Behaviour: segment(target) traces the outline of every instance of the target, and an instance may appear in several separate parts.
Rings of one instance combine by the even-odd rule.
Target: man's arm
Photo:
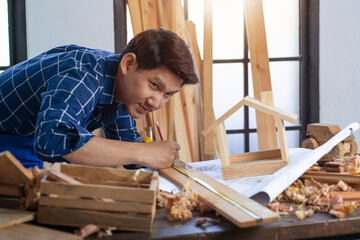
[[[170,167],[173,162],[176,158],[177,152],[180,148],[179,144],[171,140],[163,141],[157,141],[150,143],[146,143],[130,142],[107,139],[99,137],[92,137],[85,145],[73,152],[62,157],[69,161],[77,164],[97,166],[114,166],[130,164],[138,164],[154,169]]]

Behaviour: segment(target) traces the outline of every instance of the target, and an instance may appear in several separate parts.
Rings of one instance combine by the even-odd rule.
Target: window
[[[268,51],[270,62],[270,72],[275,106],[299,115],[297,124],[286,123],[288,147],[299,147],[306,131],[306,125],[310,122],[317,122],[319,117],[318,106],[318,34],[316,27],[318,20],[318,1],[309,1],[265,0],[263,5]],[[248,95],[253,97],[250,56],[246,38],[243,1],[234,0],[226,1],[213,1],[213,103],[216,118],[218,118],[243,98]],[[246,107],[239,110],[225,121],[230,150],[230,154],[258,151],[258,143],[256,131],[256,125],[255,110]],[[196,24],[199,48],[202,53],[203,37],[203,7],[204,1],[185,0],[185,6],[186,16]]]
[[[8,12],[8,8],[7,1],[3,0],[1,0],[0,3],[0,53],[1,51],[0,58],[0,72],[1,72],[9,67],[10,63],[10,57],[9,36],[9,31]]]
[[[0,0],[0,66],[0,73],[13,65],[27,59],[26,31],[25,6],[25,0],[7,0]]]

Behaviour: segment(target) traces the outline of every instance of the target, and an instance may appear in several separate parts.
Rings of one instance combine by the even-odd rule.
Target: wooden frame
[[[156,194],[158,187],[158,172],[150,172],[100,167],[92,167],[66,164],[62,164],[60,171],[65,174],[75,179],[81,183],[77,185],[59,182],[53,182],[49,181],[44,178],[41,183],[41,194],[39,202],[38,215],[38,222],[47,224],[80,227],[89,224],[94,224],[101,227],[106,227],[113,226],[123,230],[150,231],[154,217],[156,208]]]
[[[247,96],[213,123],[211,123],[209,127],[203,131],[203,135],[208,135],[216,129],[216,133],[221,142],[218,155],[221,159],[223,176],[224,179],[228,179],[251,176],[270,174],[276,171],[289,163],[289,157],[285,131],[284,120],[295,123],[298,115],[296,115],[268,105],[263,102]],[[256,152],[230,155],[227,141],[225,128],[223,122],[226,119],[243,106],[254,107],[255,109],[264,113],[275,117],[277,126],[280,149],[267,150]],[[270,91],[262,93],[264,99],[272,93]]]

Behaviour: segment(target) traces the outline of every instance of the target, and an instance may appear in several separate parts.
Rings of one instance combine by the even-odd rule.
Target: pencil
[[[160,129],[158,121],[155,122],[159,135],[160,135],[160,139],[163,140],[164,140],[163,137],[162,132],[161,134],[161,129]]]

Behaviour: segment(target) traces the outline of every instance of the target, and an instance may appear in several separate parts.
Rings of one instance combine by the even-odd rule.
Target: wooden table
[[[213,213],[202,214],[196,213],[192,220],[184,223],[178,222],[169,222],[166,220],[167,210],[158,208],[151,233],[127,232],[117,231],[113,232],[113,236],[105,239],[235,239],[244,239],[248,240],[252,239],[256,240],[263,239],[309,239],[314,238],[337,239],[341,236],[341,239],[351,239],[360,238],[360,209],[356,209],[353,215],[343,219],[338,219],[334,218],[328,214],[316,214],[311,218],[300,221],[296,220],[296,216],[282,216],[281,221],[263,225],[257,227],[240,229],[222,217],[217,216]],[[196,219],[200,217],[208,217],[216,219],[221,223],[206,223],[204,228],[196,227]],[[85,239],[100,239],[92,236]]]

